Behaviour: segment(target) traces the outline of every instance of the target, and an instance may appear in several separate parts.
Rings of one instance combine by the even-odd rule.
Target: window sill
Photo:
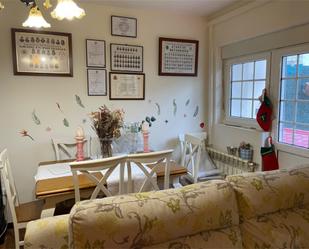
[[[264,133],[268,135],[270,134],[270,132],[266,132],[262,130],[255,127],[249,127],[249,124],[247,128],[247,126],[243,126],[239,124],[235,125],[237,124],[225,123],[219,123],[218,126],[223,127],[229,128],[233,128],[238,130],[242,130],[248,132],[250,132],[258,134],[262,134]]]
[[[284,144],[276,142],[276,144],[275,145],[277,150],[280,151],[287,153],[292,154],[296,156],[308,158],[309,160],[309,149],[299,147],[291,146],[293,145]]]

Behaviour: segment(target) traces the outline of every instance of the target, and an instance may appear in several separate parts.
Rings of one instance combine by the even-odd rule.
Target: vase
[[[101,153],[103,158],[111,157],[112,155],[112,141],[114,141],[110,138],[102,138],[100,139]]]

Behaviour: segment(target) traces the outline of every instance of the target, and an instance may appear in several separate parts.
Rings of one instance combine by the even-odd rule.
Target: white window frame
[[[271,91],[272,95],[271,97],[273,101],[273,107],[274,119],[272,123],[274,140],[277,150],[287,152],[298,156],[309,157],[309,149],[304,148],[293,145],[285,144],[279,142],[279,138],[280,106],[280,101],[281,79],[282,57],[292,55],[298,54],[309,53],[309,43],[305,44],[296,46],[296,45],[280,49],[274,50],[272,54],[272,59],[271,63],[272,67],[271,83]]]
[[[234,117],[230,116],[231,110],[230,102],[231,90],[231,72],[233,64],[238,64],[256,61],[261,60],[266,60],[267,64],[266,69],[266,83],[265,88],[269,91],[270,74],[271,56],[271,52],[266,52],[230,59],[228,59],[223,62],[224,68],[224,86],[225,92],[224,96],[225,100],[223,120],[223,124],[230,125],[240,126],[246,128],[253,128],[258,130],[262,130],[255,119],[248,118]]]

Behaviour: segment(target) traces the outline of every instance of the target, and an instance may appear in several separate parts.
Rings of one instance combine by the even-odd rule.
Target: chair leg
[[[15,243],[15,248],[18,249],[20,248],[19,241],[20,243],[19,239],[20,241],[19,230],[17,227],[17,226],[14,225],[14,229]]]

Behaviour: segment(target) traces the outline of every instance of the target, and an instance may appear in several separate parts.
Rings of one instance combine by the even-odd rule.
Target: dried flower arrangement
[[[92,118],[93,124],[92,128],[93,128],[97,135],[100,140],[101,146],[102,156],[105,157],[111,156],[111,147],[112,139],[120,137],[121,135],[120,129],[123,127],[124,115],[124,111],[121,109],[117,109],[112,111],[104,105],[99,108],[99,111],[90,113],[90,117]]]

